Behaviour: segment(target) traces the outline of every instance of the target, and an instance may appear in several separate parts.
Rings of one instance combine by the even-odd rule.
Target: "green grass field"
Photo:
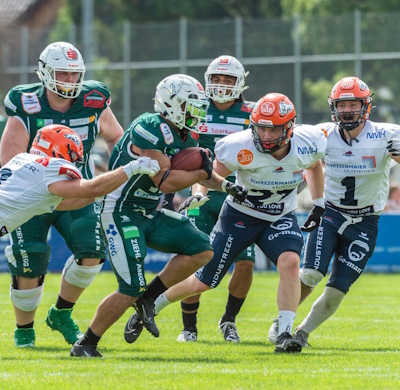
[[[225,343],[218,331],[217,324],[226,304],[228,277],[217,290],[203,294],[199,315],[199,339],[197,343],[182,344],[175,341],[182,328],[179,303],[169,306],[156,319],[161,335],[157,340],[145,330],[135,344],[127,344],[123,337],[124,325],[131,312],[125,314],[103,337],[99,346],[105,359],[81,359],[69,357],[70,346],[64,342],[60,334],[49,329],[45,323],[46,312],[57,296],[60,274],[49,274],[46,279],[44,296],[36,316],[36,345],[34,349],[17,350],[13,345],[14,315],[9,296],[9,274],[0,274],[0,298],[1,311],[0,334],[0,389],[94,389],[235,389],[394,389],[400,388],[400,338],[399,334],[400,316],[400,275],[363,275],[343,302],[337,313],[310,336],[311,347],[296,355],[276,355],[266,336],[273,316],[277,313],[276,294],[278,279],[277,273],[256,273],[253,286],[237,320],[242,342],[234,345]],[[81,330],[85,331],[101,299],[116,288],[116,281],[112,273],[102,272],[81,298],[74,311],[74,317]],[[304,318],[316,297],[323,289],[323,283],[299,309],[296,324]]]

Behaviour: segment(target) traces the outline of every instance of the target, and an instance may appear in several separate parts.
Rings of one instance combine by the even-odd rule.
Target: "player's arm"
[[[159,170],[159,166],[157,162],[147,157],[142,157],[125,165],[113,171],[104,173],[90,180],[80,179],[63,180],[52,183],[48,187],[49,193],[65,198],[88,198],[92,199],[101,196],[105,195],[115,190],[133,176],[139,174],[147,174],[151,176],[155,175]]]
[[[136,153],[149,157],[158,161],[160,166],[160,170],[152,179],[155,185],[164,193],[176,192],[189,187],[193,184],[202,180],[207,179],[208,175],[203,169],[193,171],[171,170],[171,163],[169,157],[160,151],[151,149],[139,149],[134,147]]]
[[[101,114],[99,120],[100,130],[100,134],[106,143],[109,155],[111,155],[112,150],[114,146],[122,136],[124,132],[123,128],[121,126],[115,116],[110,107],[107,107]]]
[[[68,199],[64,199],[56,208],[57,211],[76,210],[82,208],[94,202],[96,198],[70,198]]]
[[[206,196],[209,188],[219,191],[225,192],[230,195],[231,195],[236,199],[242,202],[247,198],[247,190],[242,186],[229,182],[224,178],[233,173],[224,164],[215,159],[213,163],[213,169],[211,177],[209,179],[201,181],[196,187],[200,190],[197,194],[192,191],[193,195],[188,198],[180,205],[179,210],[181,212],[193,209],[201,206],[209,200],[209,196]]]
[[[324,186],[324,175],[321,162],[322,161],[318,160],[306,170],[306,178],[307,182],[314,205],[308,216],[307,220],[301,228],[301,230],[306,232],[310,232],[318,227],[321,221],[322,216],[324,212],[325,208],[323,196]]]
[[[12,158],[19,153],[23,152],[27,152],[29,143],[29,135],[21,121],[15,117],[10,116],[8,119],[1,139],[1,149],[0,153],[1,157],[1,165],[4,166]]]

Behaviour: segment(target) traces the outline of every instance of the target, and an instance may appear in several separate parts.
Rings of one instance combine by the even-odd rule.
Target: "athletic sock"
[[[158,275],[148,284],[148,285],[146,290],[142,296],[146,299],[150,298],[157,299],[157,297],[163,293],[167,290],[167,288],[162,282]]]
[[[279,313],[279,330],[278,335],[279,335],[285,332],[292,334],[292,330],[294,321],[296,316],[296,313],[291,311],[285,310],[280,310]]]
[[[28,329],[33,328],[34,322],[35,321],[33,321],[29,323],[24,325],[20,325],[16,324],[17,328],[20,329]]]
[[[227,303],[226,308],[226,310],[221,319],[221,323],[228,322],[235,322],[235,319],[241,308],[246,298],[237,298],[230,294],[229,294]]]
[[[59,296],[58,295],[57,303],[56,301],[55,307],[58,309],[71,309],[76,304],[65,300]]]
[[[93,332],[90,327],[89,327],[84,335],[79,342],[80,345],[92,345],[97,346],[98,343],[101,338],[101,336],[98,336],[94,333]]]

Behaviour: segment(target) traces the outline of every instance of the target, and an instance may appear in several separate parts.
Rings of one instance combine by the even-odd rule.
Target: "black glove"
[[[233,197],[236,200],[240,202],[244,202],[247,196],[248,190],[243,186],[235,184],[226,180],[224,180],[222,184],[222,190]]]
[[[201,169],[202,169],[207,173],[208,177],[207,179],[210,179],[212,175],[213,167],[213,161],[211,155],[212,155],[211,151],[209,151],[210,155],[209,157],[206,152],[203,150],[201,150],[200,153],[203,159],[203,163]]]
[[[313,209],[310,212],[306,221],[302,227],[301,225],[301,230],[304,232],[310,232],[317,228],[320,224],[322,216],[323,215],[325,210],[323,207],[317,206],[314,205]]]
[[[192,210],[196,208],[200,207],[205,203],[210,200],[210,197],[199,192],[187,198],[179,207],[179,212],[182,212],[188,210]]]
[[[400,156],[400,140],[398,139],[390,139],[389,141],[388,139],[387,148],[389,152],[390,152],[392,156]]]

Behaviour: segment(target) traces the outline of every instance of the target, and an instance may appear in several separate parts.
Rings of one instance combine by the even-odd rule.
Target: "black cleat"
[[[94,357],[101,358],[103,357],[97,349],[96,346],[87,344],[83,345],[79,344],[78,340],[72,347],[70,352],[70,356],[73,357],[83,357],[92,358]]]
[[[154,319],[155,315],[154,308],[154,299],[152,298],[144,299],[146,298],[140,297],[133,305],[144,327],[155,337],[159,337],[159,331],[156,324]],[[131,318],[127,321],[130,322]]]
[[[302,347],[301,343],[292,337],[288,332],[284,332],[278,336],[276,343],[275,353],[292,353],[301,352],[302,348]]]
[[[130,343],[134,343],[140,335],[143,329],[143,324],[138,314],[135,312],[129,319],[127,323],[126,324],[124,331],[124,337],[126,342]]]

